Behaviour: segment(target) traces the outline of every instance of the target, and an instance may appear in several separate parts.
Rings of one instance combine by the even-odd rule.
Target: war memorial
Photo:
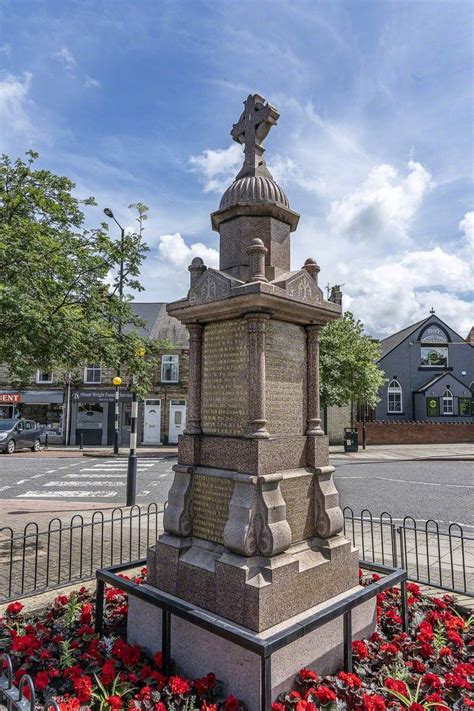
[[[164,532],[148,553],[148,585],[193,606],[231,629],[241,629],[258,640],[305,620],[314,611],[353,594],[358,588],[358,552],[343,535],[343,519],[329,461],[328,441],[321,427],[319,399],[319,340],[321,327],[340,316],[341,306],[325,301],[318,283],[319,265],[310,257],[300,269],[290,270],[290,241],[300,216],[290,208],[286,194],[274,181],[263,158],[263,141],[280,116],[276,109],[256,94],[244,101],[244,111],[230,133],[233,139],[244,146],[244,166],[224,193],[217,211],[211,214],[212,227],[220,234],[220,269],[208,268],[199,257],[189,266],[190,287],[186,297],[169,305],[168,312],[187,326],[190,336],[190,377],[187,427],[179,442],[179,453],[164,519]],[[253,711],[260,708],[261,670],[255,653],[172,615],[171,654],[182,674],[196,678],[211,670]],[[319,674],[332,673],[342,662],[342,617],[288,644],[272,656],[271,677],[272,696],[290,687],[295,674],[302,667],[315,667]],[[130,602],[128,638],[153,652],[161,648],[161,610],[133,597]],[[354,609],[351,628],[354,639],[369,635],[375,627],[375,603],[373,599]]]

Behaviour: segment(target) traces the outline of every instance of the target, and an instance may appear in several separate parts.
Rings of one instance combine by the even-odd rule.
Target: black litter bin
[[[348,428],[344,428],[344,452],[358,452],[358,433],[357,428],[353,429]]]

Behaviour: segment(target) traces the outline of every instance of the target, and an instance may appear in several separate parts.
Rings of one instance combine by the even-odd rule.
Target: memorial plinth
[[[321,427],[319,399],[319,337],[322,326],[341,315],[341,306],[324,300],[318,281],[319,266],[309,258],[300,270],[290,271],[290,233],[296,229],[299,216],[290,209],[286,195],[271,177],[263,159],[263,140],[279,114],[259,96],[248,97],[243,115],[232,131],[233,139],[245,144],[244,168],[224,194],[218,211],[212,214],[212,225],[220,234],[220,269],[207,268],[198,257],[190,264],[190,287],[187,297],[168,306],[168,312],[187,326],[191,337],[187,427],[179,442],[178,459],[164,517],[164,533],[148,553],[148,583],[257,634],[264,634],[311,609],[346,594],[358,585],[358,553],[343,535],[343,518],[329,463],[327,438]],[[281,661],[279,683],[290,678],[301,667],[324,662],[329,672],[339,660],[342,648],[336,621],[318,632],[310,646],[306,641]],[[201,648],[208,645],[205,634],[177,623],[174,656],[184,669],[201,674]],[[231,671],[237,652],[226,652],[231,656],[227,676],[220,660],[220,671],[234,694],[251,693],[253,705],[258,691],[258,668],[243,688],[236,688]],[[362,607],[356,636],[372,631],[373,604]],[[130,637],[144,644],[143,624],[140,640],[137,635],[139,613],[152,614],[134,600]],[[147,625],[147,645],[158,650],[160,636],[153,645],[153,625]],[[182,635],[191,635],[188,647]]]

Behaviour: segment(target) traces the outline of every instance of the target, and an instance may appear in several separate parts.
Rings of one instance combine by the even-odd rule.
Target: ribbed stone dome
[[[227,189],[224,193],[220,202],[219,211],[238,204],[244,204],[271,203],[281,205],[289,209],[288,198],[282,189],[271,178],[263,176],[247,176],[234,181]]]

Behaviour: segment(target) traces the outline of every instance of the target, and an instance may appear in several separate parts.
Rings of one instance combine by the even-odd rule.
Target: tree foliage
[[[320,354],[321,402],[323,406],[337,405],[342,406],[348,404],[352,401],[364,402],[374,407],[378,400],[378,392],[384,381],[384,374],[376,362],[380,356],[380,348],[379,344],[363,333],[363,324],[349,312],[345,312],[341,318],[327,324],[321,332]]]
[[[139,281],[140,266],[148,248],[142,238],[148,208],[140,202],[130,206],[137,212],[139,227],[137,231],[112,237],[105,222],[93,229],[86,229],[84,209],[96,205],[92,197],[80,201],[73,193],[75,186],[71,179],[34,167],[39,154],[29,150],[26,161],[19,159],[13,162],[4,154],[0,160],[0,361],[7,364],[13,377],[20,383],[28,381],[36,368],[71,370],[75,367],[93,362],[138,373],[140,385],[145,388],[151,376],[153,354],[160,344],[147,343],[145,347],[150,357],[145,359],[136,354],[144,344],[136,329],[141,323],[130,307],[130,292],[143,290]],[[123,285],[126,296],[121,300],[119,292],[119,265],[123,258]]]

